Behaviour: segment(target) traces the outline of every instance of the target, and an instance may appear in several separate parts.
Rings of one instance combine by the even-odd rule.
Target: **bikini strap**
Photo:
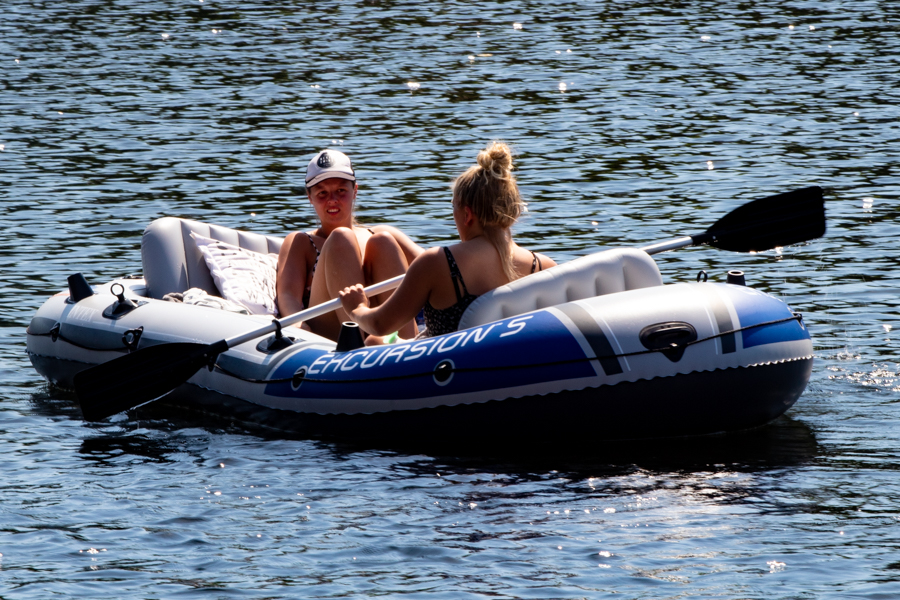
[[[450,270],[451,278],[454,284],[454,289],[458,303],[463,299],[463,292],[467,297],[469,294],[461,274],[449,247],[442,247],[446,256]],[[460,290],[460,284],[462,287],[462,293]]]
[[[320,251],[316,244],[315,243],[312,236],[308,233],[304,232],[307,236],[311,245],[315,249],[317,257],[316,258],[316,264],[320,255]]]
[[[541,261],[534,251],[530,251],[533,257],[533,260],[531,270],[532,275],[537,271],[542,271],[542,266]]]

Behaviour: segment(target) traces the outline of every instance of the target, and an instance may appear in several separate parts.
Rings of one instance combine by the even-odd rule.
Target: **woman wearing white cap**
[[[307,194],[321,224],[313,231],[292,233],[287,236],[279,254],[276,287],[279,312],[286,316],[337,297],[338,291],[355,284],[369,285],[406,272],[409,265],[423,250],[397,228],[381,225],[370,228],[362,227],[355,222],[353,211],[358,187],[350,159],[338,150],[323,150],[309,162],[306,177]],[[340,333],[341,322],[349,320],[343,310],[338,310],[305,322],[310,330],[335,341]],[[412,318],[399,328],[401,337],[412,337],[417,332]]]
[[[456,331],[465,310],[478,296],[520,277],[554,266],[555,262],[546,256],[518,246],[512,239],[510,229],[525,207],[512,172],[512,152],[505,143],[493,142],[478,154],[477,163],[458,177],[453,186],[453,216],[461,242],[448,247],[437,247],[424,251],[410,264],[408,272],[401,285],[388,300],[377,307],[372,307],[361,285],[354,285],[339,291],[344,311],[366,331],[375,335],[386,335],[413,317],[423,308],[428,337]]]

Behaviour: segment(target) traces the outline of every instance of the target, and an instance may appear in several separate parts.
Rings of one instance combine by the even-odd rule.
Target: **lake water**
[[[0,597],[235,598],[900,598],[900,258],[900,4],[892,0],[503,1],[486,2],[147,0],[142,2],[5,0],[0,17],[0,466]],[[701,268],[720,281],[729,268],[745,270],[749,284],[781,297],[802,314],[814,337],[816,362],[809,388],[786,416],[752,434],[654,444],[562,444],[486,452],[469,448],[375,447],[262,435],[246,428],[141,409],[98,424],[84,424],[72,395],[45,385],[25,355],[25,328],[37,307],[76,271],[97,283],[140,270],[140,233],[152,219],[168,214],[278,235],[314,224],[302,187],[305,164],[317,149],[338,147],[352,156],[360,177],[359,220],[397,224],[426,246],[453,241],[449,183],[490,139],[506,139],[518,152],[519,180],[531,210],[515,229],[518,242],[563,261],[613,245],[641,245],[699,231],[747,200],[811,185],[826,187],[829,230],[824,239],[749,256],[704,248],[681,249],[657,257],[666,282],[693,280]]]

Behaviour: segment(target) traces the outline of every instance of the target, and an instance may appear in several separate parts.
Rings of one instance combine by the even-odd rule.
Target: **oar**
[[[148,347],[87,369],[75,375],[74,386],[85,420],[98,421],[115,414],[138,406],[167,394],[189,379],[204,366],[213,364],[218,355],[238,345],[271,333],[282,327],[322,315],[341,307],[340,299],[337,298],[286,317],[250,332],[210,344],[183,342],[163,343]],[[367,295],[372,296],[394,289],[399,286],[404,276],[400,275],[365,288]]]
[[[826,228],[823,193],[821,187],[813,186],[752,201],[733,210],[721,218],[703,233],[692,236],[686,236],[642,247],[645,252],[652,254],[689,246],[706,244],[721,249],[740,252],[761,251],[814,239],[823,236]]]
[[[210,344],[178,342],[155,345],[90,368],[77,374],[73,380],[85,420],[96,421],[163,396],[188,380],[202,367],[213,363],[218,355],[235,346],[271,333],[278,328],[327,313],[340,307],[340,299],[334,299],[245,334]],[[821,188],[811,187],[753,201],[734,210],[720,219],[703,233],[646,246],[641,249],[651,254],[693,245],[707,244],[722,249],[745,252],[759,251],[809,240],[823,235],[825,231],[824,203]],[[371,296],[396,288],[403,279],[401,275],[366,288],[366,293]]]

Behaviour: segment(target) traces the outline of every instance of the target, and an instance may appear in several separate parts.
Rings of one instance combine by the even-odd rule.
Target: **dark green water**
[[[51,2],[4,0],[0,16],[0,459],[4,479],[0,507],[0,597],[241,598],[406,597],[415,598],[900,598],[900,382],[897,334],[900,318],[900,4],[888,0],[615,2],[248,2],[181,0]],[[753,435],[656,445],[595,446],[585,439],[566,447],[484,453],[464,448],[366,448],[301,439],[273,439],[221,423],[175,420],[157,410],[136,411],[99,425],[84,424],[72,396],[46,386],[25,356],[25,328],[36,308],[78,270],[96,282],[140,270],[140,233],[156,217],[172,214],[277,235],[314,223],[302,189],[304,166],[314,152],[330,145],[351,154],[360,177],[359,219],[397,224],[426,246],[455,239],[448,184],[490,139],[506,139],[518,152],[519,180],[531,210],[515,230],[518,241],[562,262],[606,246],[645,244],[699,231],[747,200],[810,185],[827,188],[829,231],[820,241],[749,256],[695,247],[657,256],[665,281],[692,280],[701,268],[720,280],[731,267],[746,271],[749,284],[781,297],[802,313],[814,337],[817,362],[809,389],[785,417]]]

